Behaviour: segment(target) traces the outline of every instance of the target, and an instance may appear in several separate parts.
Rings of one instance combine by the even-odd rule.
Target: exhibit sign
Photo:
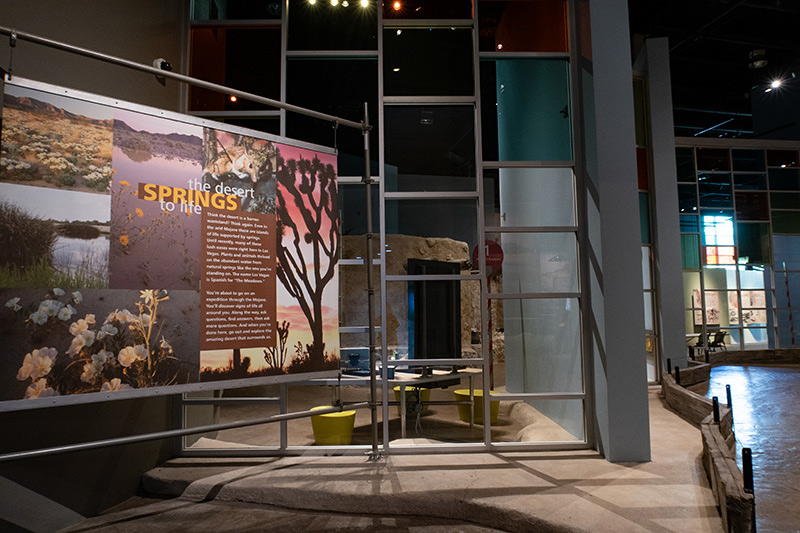
[[[332,150],[191,117],[16,78],[5,83],[2,117],[2,158],[0,162],[0,329],[0,407],[4,410],[68,403],[134,395],[160,394],[289,380],[339,370],[337,261],[340,245],[335,154]]]

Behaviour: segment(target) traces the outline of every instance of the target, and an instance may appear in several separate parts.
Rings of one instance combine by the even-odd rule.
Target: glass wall
[[[222,0],[194,0],[189,48],[193,75],[353,121],[361,121],[366,101],[371,126],[373,257],[368,258],[362,133],[314,118],[199,91],[191,93],[191,112],[334,148],[338,151],[342,253],[340,261],[340,334],[343,380],[368,370],[367,262],[372,264],[379,370],[386,379],[390,370],[413,379],[428,379],[427,391],[411,391],[419,398],[400,411],[403,391],[382,379],[381,444],[405,447],[407,437],[423,437],[440,443],[541,442],[578,445],[586,443],[583,322],[584,307],[577,197],[575,135],[578,130],[571,75],[575,57],[567,0],[412,0],[400,2],[284,0],[245,10]],[[463,414],[464,406],[445,405],[470,388],[494,399],[489,402],[492,416],[487,426]],[[326,382],[306,387],[290,386],[291,409],[313,402],[328,403]],[[288,446],[309,444],[308,428],[292,423]],[[357,401],[366,398],[363,383],[345,395]],[[360,440],[366,420],[360,411],[355,427]],[[521,419],[510,415],[512,411],[529,413]],[[502,400],[506,407],[497,414],[493,411]],[[416,409],[423,396],[429,404]]]
[[[795,279],[792,245],[798,237],[791,235],[800,232],[800,225],[794,227],[792,219],[800,217],[800,203],[797,198],[799,165],[797,149],[775,149],[776,142],[761,142],[748,146],[743,143],[729,143],[721,147],[677,147],[676,154],[681,233],[683,256],[687,344],[706,346],[710,342],[723,340],[727,349],[760,349],[792,346],[791,295],[800,279]]]

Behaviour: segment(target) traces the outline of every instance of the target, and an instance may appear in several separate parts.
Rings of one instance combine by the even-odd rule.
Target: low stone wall
[[[673,376],[666,374],[662,378],[662,392],[668,405],[686,419],[700,427],[703,441],[703,463],[707,473],[727,531],[732,532],[756,532],[754,495],[745,492],[743,476],[735,461],[735,436],[733,431],[732,410],[720,404],[720,424],[713,422],[713,401],[690,391],[677,384]],[[710,364],[694,365],[687,378],[710,373]],[[681,384],[689,383],[684,381],[684,371],[681,370]]]
[[[773,350],[761,350],[739,351],[727,350],[713,351],[709,353],[709,363],[713,365],[719,365],[728,364],[732,365],[759,364],[800,364],[800,349],[777,349]]]

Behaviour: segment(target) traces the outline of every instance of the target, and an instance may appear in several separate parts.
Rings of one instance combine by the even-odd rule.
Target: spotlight
[[[770,88],[776,89],[781,86],[782,83],[781,80],[777,79],[775,80],[773,80],[770,85],[772,87]]]
[[[766,57],[766,50],[762,49],[757,49],[750,52],[748,56],[749,60],[748,68],[755,69],[762,68],[769,63]]]
[[[337,6],[339,2],[338,0],[330,0],[331,5],[333,6]]]
[[[230,101],[232,102],[236,102],[237,101],[237,97],[235,95],[231,95],[230,97]]]
[[[308,3],[311,5],[315,5],[317,0],[308,0]]]
[[[399,11],[401,9],[402,5],[400,1],[395,1],[393,4],[393,8],[395,11]]]
[[[364,7],[368,7],[369,5],[369,0],[361,0],[361,6]]]
[[[348,7],[349,6],[349,2],[346,0],[345,0],[342,2],[342,6],[344,7]]]

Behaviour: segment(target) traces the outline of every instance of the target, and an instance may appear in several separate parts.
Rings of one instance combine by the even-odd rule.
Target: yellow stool
[[[426,388],[422,388],[411,386],[405,386],[407,405],[411,394],[416,395],[414,391],[416,389],[420,390],[418,400],[423,406],[422,414],[427,414],[429,411],[429,405],[431,390]],[[400,402],[401,400],[401,390],[399,385],[394,388],[395,401]],[[401,414],[401,407],[398,402],[397,410],[398,408],[398,414]],[[414,414],[407,411],[407,415]]]
[[[320,445],[347,445],[351,444],[354,425],[355,414],[355,410],[342,411],[311,416],[312,427],[315,439],[315,444]],[[332,406],[320,406],[311,408],[313,410],[330,408]]]
[[[483,389],[476,389],[473,391],[474,403],[474,423],[483,424],[484,418],[484,412]],[[460,419],[465,422],[470,422],[470,405],[461,404],[457,406]],[[499,410],[499,400],[490,400],[490,419],[492,423],[496,423]],[[454,390],[456,401],[462,402],[469,401],[470,392],[469,389]],[[490,392],[491,396],[495,392]]]

